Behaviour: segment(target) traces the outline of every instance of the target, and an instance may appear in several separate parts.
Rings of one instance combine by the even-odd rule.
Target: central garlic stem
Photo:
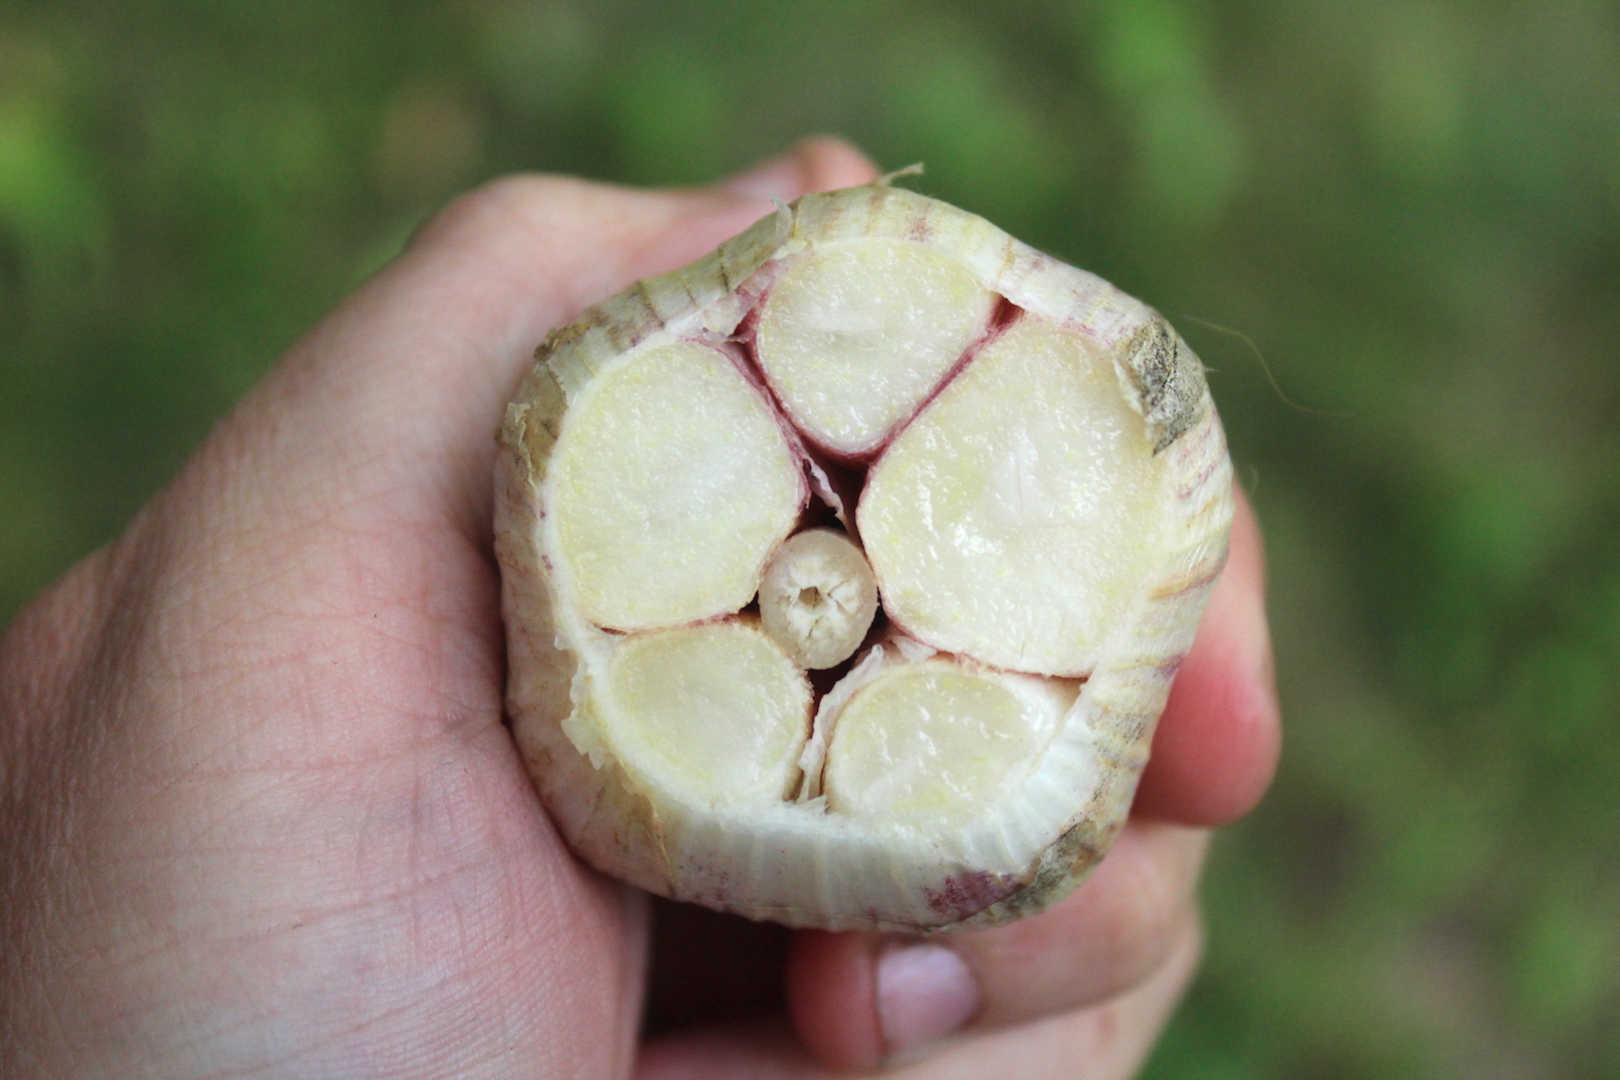
[[[759,592],[760,612],[763,628],[797,664],[810,669],[828,669],[848,659],[864,639],[878,607],[877,590],[872,571],[860,549],[844,533],[822,527],[797,534],[784,543],[766,569]]]

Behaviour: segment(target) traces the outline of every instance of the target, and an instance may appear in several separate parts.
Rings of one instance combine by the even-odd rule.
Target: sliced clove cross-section
[[[552,506],[557,532],[557,554],[573,578],[574,602],[588,620],[605,627],[627,631],[675,625],[737,611],[753,597],[765,562],[791,530],[806,496],[801,470],[767,402],[724,352],[701,345],[678,343],[642,349],[608,366],[582,393],[551,459]]]
[[[973,215],[882,183],[800,199],[696,263],[604,302],[549,338],[507,415],[498,481],[496,533],[510,656],[508,699],[515,737],[549,811],[571,847],[599,869],[663,895],[793,925],[917,932],[997,924],[1052,904],[1085,877],[1122,825],[1172,678],[1223,562],[1231,513],[1229,461],[1199,362],[1157,314],[1095,278],[1037,253]]]
[[[828,754],[823,785],[831,810],[881,823],[899,824],[921,832],[961,827],[1011,791],[1040,758],[1076,695],[1061,682],[980,670],[937,658],[890,669],[856,692],[842,711]]]
[[[1160,557],[1158,536],[1165,514],[1163,463],[1152,454],[1141,415],[1129,408],[1111,359],[1088,338],[1027,315],[998,338],[909,425],[873,468],[859,505],[858,520],[890,617],[927,644],[1012,670],[1068,677],[1088,674]]]
[[[756,626],[733,620],[632,636],[618,646],[608,666],[601,709],[608,740],[624,760],[653,784],[668,785],[695,799],[735,805],[772,805],[787,797],[798,781],[797,762],[809,722],[810,689],[803,673]]]
[[[813,442],[842,456],[870,454],[945,377],[971,344],[986,331],[996,298],[958,261],[916,243],[867,238],[815,252],[787,271],[771,290],[760,313],[757,341],[759,364],[795,422]]]

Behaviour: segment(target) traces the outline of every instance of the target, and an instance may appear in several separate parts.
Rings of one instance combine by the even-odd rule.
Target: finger
[[[930,1042],[963,1025],[984,1029],[1020,1023],[1100,1002],[1143,981],[1162,965],[1174,944],[1195,921],[1195,889],[1208,837],[1202,831],[1164,824],[1133,822],[1124,830],[1113,852],[1081,888],[1046,913],[999,928],[902,942],[880,935],[807,932],[798,936],[789,955],[787,983],[791,1012],[800,1035],[816,1057],[837,1068],[868,1067],[887,1056]]]
[[[1281,743],[1280,717],[1264,602],[1265,578],[1262,538],[1252,508],[1240,489],[1235,489],[1236,506],[1228,563],[1210,601],[1193,647],[1181,665],[1153,742],[1151,758],[1139,785],[1133,814],[1202,826],[1223,824],[1246,814],[1261,799],[1276,769]]]
[[[665,272],[702,255],[773,209],[769,196],[794,197],[808,190],[866,182],[875,171],[856,150],[832,140],[821,138],[720,187],[688,191],[639,191],[562,177],[519,176],[498,180],[458,199],[425,226],[401,255],[306,337],[240,409],[235,424],[250,429],[257,457],[274,461],[276,475],[304,482],[341,475],[343,490],[394,488],[425,490],[449,500],[466,522],[486,519],[493,438],[506,401],[545,333],[639,278]]]
[[[790,200],[806,192],[826,190],[866,183],[877,177],[877,170],[866,156],[843,139],[829,136],[813,136],[802,141],[790,152],[721,182],[719,188],[738,194],[757,198]]]
[[[1001,1029],[985,1035],[948,1044],[925,1059],[895,1070],[891,1080],[976,1080],[991,1076],[1017,1077],[1032,1080],[1125,1080],[1136,1075],[1194,975],[1202,950],[1201,926],[1193,919],[1170,944],[1163,961],[1149,977],[1130,990],[1098,1005],[1019,1027]]]
[[[1172,941],[1163,963],[1142,984],[1104,1003],[1022,1026],[963,1036],[935,1046],[926,1055],[900,1061],[882,1074],[892,1080],[982,1080],[986,1077],[1018,1077],[1022,1080],[1121,1080],[1135,1076],[1195,971],[1202,944],[1198,924],[1191,923]],[[716,1029],[658,1040],[645,1048],[635,1071],[636,1080],[830,1080],[851,1075],[847,1070],[814,1060],[785,1026],[778,1023]]]

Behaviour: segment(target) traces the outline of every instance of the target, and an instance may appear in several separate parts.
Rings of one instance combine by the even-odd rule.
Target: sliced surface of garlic
[[[923,931],[990,925],[1042,909],[1076,886],[1122,827],[1172,677],[1224,560],[1231,513],[1230,462],[1198,360],[1159,315],[1093,276],[1039,254],[973,214],[882,183],[800,199],[692,265],[605,301],[547,339],[506,418],[497,482],[497,540],[510,659],[508,701],[516,739],[552,818],[575,851],[601,870],[659,894],[797,926]]]

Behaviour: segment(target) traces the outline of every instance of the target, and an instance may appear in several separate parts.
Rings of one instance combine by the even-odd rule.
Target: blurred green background
[[[1268,530],[1279,666],[1289,729],[1283,772],[1265,805],[1222,838],[1206,890],[1212,940],[1206,969],[1149,1068],[1155,1079],[1620,1077],[1620,186],[1620,5],[1576,0],[1322,3],[1309,0],[983,0],[896,2],[241,0],[8,0],[0,9],[0,619],[120,526],[299,331],[395,252],[412,227],[456,190],[508,169],[560,170],[637,183],[701,182],[821,130],[847,133],[889,168],[925,160],[919,189],[955,201],[1144,298],[1172,317],[1209,365],[1237,462]]]

